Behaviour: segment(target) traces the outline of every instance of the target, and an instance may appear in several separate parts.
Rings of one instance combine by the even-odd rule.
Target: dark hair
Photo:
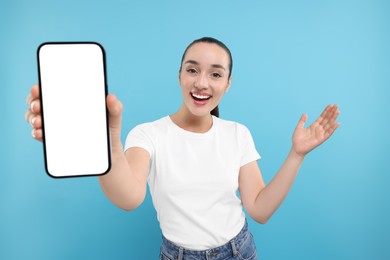
[[[232,55],[229,49],[225,44],[218,40],[214,38],[210,37],[202,37],[204,38],[197,39],[188,45],[184,52],[182,56],[180,68],[179,72],[181,72],[182,66],[182,64],[184,60],[184,58],[187,52],[190,47],[197,43],[207,43],[216,44],[222,48],[228,53],[230,61],[229,66],[229,72],[228,79],[230,78],[232,71],[233,66],[233,62]],[[211,112],[211,114],[217,117],[219,117],[219,109],[217,105]]]

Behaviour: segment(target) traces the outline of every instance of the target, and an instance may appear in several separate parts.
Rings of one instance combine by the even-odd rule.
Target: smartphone
[[[110,145],[108,118],[108,113],[106,105],[106,98],[108,91],[106,81],[105,50],[98,42],[46,42],[39,46],[37,52],[40,95],[43,137],[45,168],[48,175],[55,178],[103,175],[109,171],[111,166]]]

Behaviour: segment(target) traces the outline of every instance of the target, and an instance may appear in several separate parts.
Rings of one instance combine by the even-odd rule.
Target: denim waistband
[[[167,239],[163,235],[162,250],[163,253],[168,254],[178,260],[182,260],[191,256],[196,259],[211,259],[215,260],[220,259],[224,259],[228,256],[236,256],[241,246],[246,240],[250,233],[248,227],[247,220],[244,225],[240,232],[232,239],[227,243],[221,246],[214,248],[200,251],[187,249],[177,245]]]

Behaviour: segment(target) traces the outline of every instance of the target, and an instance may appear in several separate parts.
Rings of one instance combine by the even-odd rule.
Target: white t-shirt
[[[249,130],[244,126],[235,122],[223,120],[213,116],[213,126],[207,133],[195,133],[184,130],[175,124],[170,117],[166,116],[156,121],[139,125],[130,131],[126,139],[125,150],[131,147],[141,147],[149,152],[151,161],[148,182],[153,202],[163,235],[169,240],[182,247],[194,250],[204,250],[220,246],[226,243],[239,233],[245,223],[245,216],[240,199],[237,195],[239,171],[241,166],[253,161],[260,159]]]

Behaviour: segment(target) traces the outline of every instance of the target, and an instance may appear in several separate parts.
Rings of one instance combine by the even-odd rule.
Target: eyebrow
[[[211,67],[215,68],[219,68],[224,70],[226,71],[225,67],[219,64],[212,64]],[[188,60],[183,64],[191,63],[189,64],[199,65],[199,62],[198,62],[194,60]]]

